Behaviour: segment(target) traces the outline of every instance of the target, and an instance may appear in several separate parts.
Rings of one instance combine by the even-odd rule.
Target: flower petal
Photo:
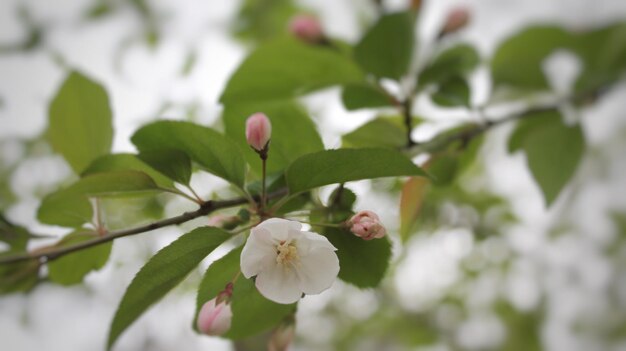
[[[336,248],[329,242],[327,238],[319,234],[312,232],[308,232],[305,231],[301,232],[302,236],[296,243],[298,249],[299,255],[303,256],[308,254],[312,250],[319,248],[324,248],[332,250],[336,250]]]
[[[305,294],[318,294],[327,289],[332,285],[336,278],[340,269],[338,258],[334,250],[327,247],[319,247],[309,251],[308,254],[300,257],[300,265],[298,268],[299,287]]]
[[[285,304],[293,303],[299,300],[303,292],[298,288],[298,278],[294,269],[288,269],[279,264],[275,264],[266,268],[261,272],[258,275],[256,279],[256,287],[262,295],[268,299],[278,303]]]
[[[285,241],[290,238],[289,232],[292,230],[299,231],[302,225],[298,222],[279,218],[270,218],[260,223],[256,228],[262,228],[268,230],[272,234],[272,238],[278,241]]]
[[[275,264],[275,246],[270,232],[263,228],[252,228],[249,238],[246,242],[240,257],[241,270],[246,279],[256,275],[266,267]]]

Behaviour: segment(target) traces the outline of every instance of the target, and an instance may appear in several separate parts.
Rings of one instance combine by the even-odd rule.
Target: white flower
[[[339,262],[335,252],[336,248],[324,237],[316,233],[302,231],[300,222],[276,218],[272,218],[265,221],[253,228],[241,254],[241,271],[245,277],[249,278],[256,275],[256,287],[263,296],[275,302],[286,304],[293,303],[299,300],[303,294],[318,294],[330,287],[336,278],[339,271]]]

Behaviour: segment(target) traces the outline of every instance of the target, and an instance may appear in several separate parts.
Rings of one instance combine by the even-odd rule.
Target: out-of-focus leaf
[[[437,186],[446,186],[452,183],[457,175],[458,167],[458,160],[456,155],[444,154],[442,155],[433,157],[428,168],[428,172],[433,176],[433,184]]]
[[[548,84],[542,68],[542,62],[547,56],[557,49],[570,47],[572,42],[572,36],[563,29],[555,26],[536,26],[527,28],[505,40],[497,49],[491,62],[491,73],[496,86],[510,86],[516,88],[532,90],[539,90],[548,88]]]
[[[509,304],[502,301],[496,304],[495,310],[502,319],[507,328],[507,338],[501,346],[497,349],[504,351],[539,351],[543,350],[540,334],[541,320],[534,312],[524,313],[516,310]]]
[[[593,30],[579,34],[573,45],[573,50],[582,57],[584,66],[583,71],[576,83],[576,91],[582,92],[592,90],[614,82],[622,76],[626,70],[626,22],[622,22]]]
[[[180,74],[182,76],[188,76],[192,71],[196,65],[198,57],[197,52],[194,50],[190,50],[187,54],[183,65],[181,69]]]
[[[366,241],[356,236],[347,230],[336,228],[324,228],[323,233],[328,239],[337,249],[337,255],[339,259],[340,267],[339,278],[346,282],[361,288],[375,287],[379,285],[387,269],[391,255],[391,245],[387,238],[375,239]]]
[[[177,285],[210,253],[218,246],[231,236],[230,234],[218,228],[210,227],[199,227],[181,237],[155,254],[140,270],[128,287],[119,305],[111,325],[106,348],[110,350],[114,343],[124,330],[129,326],[152,305],[158,301]]]
[[[114,9],[111,3],[107,0],[98,0],[89,7],[84,15],[88,19],[98,19],[106,16],[112,13]]]
[[[28,291],[36,285],[39,279],[38,276],[40,265],[36,259],[31,260],[0,265],[0,295],[18,292],[23,292]],[[1,252],[0,257],[11,254],[12,253]]]
[[[230,330],[224,336],[233,339],[242,339],[259,333],[274,327],[286,316],[295,311],[295,304],[279,304],[266,299],[259,293],[251,280],[239,277],[234,285],[232,303],[233,318]],[[207,270],[198,289],[196,317],[203,304],[216,296],[238,273],[240,269],[240,256],[242,247],[233,250],[225,256],[212,264]]]
[[[356,201],[356,194],[351,190],[342,185],[340,185],[333,191],[329,197],[328,206],[333,212],[339,210],[348,211],[352,210],[353,206]],[[339,220],[343,220],[343,218]]]
[[[398,176],[429,176],[424,171],[414,164],[400,152],[394,150],[378,148],[365,148],[361,149],[350,149],[326,150],[302,156],[291,164],[286,171],[287,184],[291,194],[294,194],[320,186],[357,180]]]
[[[82,172],[81,176],[86,176],[98,173],[117,171],[138,171],[144,173],[154,180],[154,181],[158,186],[166,188],[173,188],[173,184],[171,180],[166,177],[157,170],[138,158],[136,155],[125,153],[113,154],[102,156],[96,159]]]
[[[231,29],[238,38],[262,41],[273,38],[284,33],[287,29],[288,23],[291,17],[297,13],[298,9],[292,0],[247,0],[243,1]]]
[[[113,135],[112,118],[108,96],[103,87],[80,73],[75,71],[70,73],[51,102],[49,109],[49,126],[47,132],[47,137],[54,150],[62,155],[76,173],[80,173],[96,158],[108,153],[111,147]]]
[[[461,106],[468,107],[470,106],[470,89],[468,83],[462,77],[454,77],[440,84],[432,96],[432,100],[438,105],[448,107],[457,107]]]
[[[547,206],[551,205],[574,174],[585,150],[585,140],[580,126],[567,126],[563,124],[561,116],[556,110],[539,116],[527,117],[537,120],[520,124],[521,132],[517,133],[519,141],[514,141],[515,145],[509,148],[516,149],[520,143],[526,154],[529,167],[531,172],[541,189]]]
[[[16,252],[23,251],[27,248],[28,241],[31,237],[31,234],[24,228],[20,226],[15,225],[5,218],[1,212],[0,214],[0,242],[3,242],[10,246],[8,252]]]
[[[68,227],[79,227],[91,220],[93,215],[92,207],[89,201],[89,197],[105,197],[126,194],[134,194],[157,190],[158,188],[155,182],[143,172],[131,171],[115,171],[117,172],[99,173],[86,176],[67,188],[59,190],[45,197],[38,210],[37,219],[43,223]]]
[[[540,128],[549,120],[559,117],[558,112],[552,110],[550,111],[528,114],[521,120],[517,124],[508,141],[507,148],[510,154],[523,149],[526,138],[530,134],[535,130]]]
[[[145,196],[130,196],[107,198],[99,198],[98,203],[101,213],[102,220],[106,225],[106,229],[113,230],[128,228],[143,223],[163,219],[165,215],[164,210],[167,201],[159,197],[148,194]]]
[[[243,188],[246,164],[240,149],[233,140],[219,133],[212,129],[188,122],[176,121],[158,121],[142,127],[132,136],[131,140],[141,152],[169,149],[179,150],[185,153],[204,169]]]
[[[394,102],[390,96],[389,96],[380,88],[375,87],[365,83],[357,84],[346,85],[343,89],[341,97],[343,104],[347,110],[355,110],[363,108],[371,108],[393,106]]]
[[[383,147],[396,149],[406,145],[407,135],[406,128],[400,118],[396,118],[380,117],[368,122],[342,137],[342,147]]]
[[[113,242],[109,242],[65,255],[48,263],[48,271],[50,280],[63,285],[70,285],[80,283],[87,274],[93,270],[99,270],[105,265],[109,258]],[[73,232],[62,239],[56,246],[61,247],[75,244],[97,238],[97,234],[85,232]]]
[[[28,291],[34,287],[39,280],[38,276],[40,263],[35,259],[25,261],[5,264],[0,264],[0,295],[18,292],[23,292]],[[27,247],[28,241],[33,235],[24,228],[13,224],[0,213],[0,242],[4,242],[9,246],[8,250],[0,251],[0,257],[24,253]]]
[[[401,12],[382,16],[376,24],[369,30],[355,47],[354,54],[356,60],[364,70],[378,77],[383,77],[397,80],[407,72],[412,57],[415,44],[414,26],[415,22],[413,13],[409,12]]]
[[[188,155],[181,151],[173,149],[163,149],[161,150],[155,150],[145,151],[139,154],[138,158],[172,180],[184,185],[188,185],[190,181],[192,171],[191,168],[191,161]]]
[[[425,197],[431,181],[429,179],[422,177],[409,177],[402,187],[400,202],[400,235],[403,242],[406,242],[410,235],[415,225],[416,220],[419,216]]]
[[[273,101],[244,104],[226,104],[223,115],[226,134],[236,141],[244,151],[244,155],[253,170],[260,174],[262,164],[258,154],[248,145],[245,136],[245,124],[248,117],[253,113],[262,112],[266,114],[272,123],[272,135],[269,156],[267,162],[267,172],[273,172],[282,171],[292,162],[300,156],[323,149],[323,144],[314,124],[308,116],[305,110],[292,101]]]
[[[288,99],[334,85],[341,85],[363,81],[363,74],[358,66],[337,50],[317,45],[310,45],[291,38],[276,39],[263,44],[249,55],[230,78],[219,101],[227,105],[264,101],[275,99]]]
[[[441,83],[449,80],[454,77],[462,77],[474,70],[480,61],[480,57],[474,47],[467,44],[459,44],[443,51],[419,74],[418,85],[423,86],[434,83]]]

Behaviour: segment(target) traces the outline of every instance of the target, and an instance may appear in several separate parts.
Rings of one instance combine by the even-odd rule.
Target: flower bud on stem
[[[468,9],[463,7],[458,7],[451,10],[448,15],[444,24],[444,26],[439,33],[438,38],[441,38],[448,34],[454,33],[459,31],[465,27],[469,23],[470,19],[470,13]]]
[[[346,223],[352,233],[357,236],[365,240],[370,240],[384,237],[386,234],[386,230],[382,224],[377,214],[371,211],[365,210],[366,211],[361,211],[356,214],[349,220]]]
[[[248,143],[259,155],[262,161],[262,189],[259,209],[261,212],[265,209],[267,197],[266,194],[266,162],[268,157],[269,145],[271,138],[272,127],[269,119],[265,114],[258,112],[249,117],[246,122],[246,138]]]
[[[205,334],[214,336],[221,335],[227,332],[231,328],[232,312],[230,305],[230,298],[232,297],[233,289],[233,283],[231,282],[226,285],[224,290],[219,293],[216,297],[210,300],[203,305],[198,315],[197,322],[198,330]]]

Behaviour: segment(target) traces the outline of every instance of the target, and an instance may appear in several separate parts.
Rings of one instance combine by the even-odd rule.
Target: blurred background
[[[347,186],[359,195],[357,209],[373,209],[381,214],[395,242],[393,262],[380,290],[361,290],[337,281],[329,292],[304,298],[298,308],[295,350],[539,350],[565,351],[626,350],[626,126],[626,85],[622,82],[579,116],[589,148],[571,184],[548,210],[521,154],[507,154],[506,141],[511,125],[490,131],[476,163],[453,188],[428,196],[417,231],[409,242],[402,246],[392,233],[398,231],[398,183],[390,180],[354,182]],[[48,104],[70,68],[78,69],[105,85],[111,98],[115,127],[114,152],[134,152],[129,136],[141,125],[158,118],[184,119],[218,127],[221,108],[218,99],[230,74],[257,43],[285,33],[289,17],[302,11],[318,15],[327,34],[354,43],[377,16],[380,4],[370,0],[243,0],[239,1],[163,0],[5,0],[0,3],[0,209],[8,219],[35,232],[60,235],[65,232],[36,223],[36,211],[40,198],[68,180],[72,171],[41,137],[46,127]],[[69,288],[44,283],[28,293],[0,297],[0,350],[103,350],[110,321],[124,290],[136,272],[153,253],[176,238],[187,226],[122,239],[115,244],[110,262],[101,270],[89,274],[83,284]],[[499,42],[529,24],[554,23],[570,28],[588,28],[626,19],[626,3],[622,0],[441,0],[424,2],[418,32],[421,54],[428,51],[449,10],[458,5],[469,8],[472,22],[456,38],[475,44],[483,57],[490,57]],[[190,327],[194,313],[195,289],[203,271],[197,270],[188,280],[141,318],[120,339],[115,350],[263,350],[254,340],[234,345],[225,340],[196,335]],[[376,111],[347,112],[342,106],[338,89],[328,89],[301,99],[317,125],[327,148],[339,147],[342,135],[376,116]],[[441,110],[425,99],[418,99],[413,111],[424,119],[413,135],[418,140],[427,140],[437,131],[476,117],[462,110]],[[556,53],[543,63],[554,89],[572,79],[578,64],[568,53]],[[484,66],[472,76],[472,104],[481,105],[489,96],[488,71]],[[227,183],[212,176],[195,173],[192,184],[204,196],[220,193]],[[171,216],[192,207],[174,198],[161,205],[157,212]],[[380,1],[387,12],[406,8],[409,0]],[[215,252],[202,265],[206,266],[225,252]]]

